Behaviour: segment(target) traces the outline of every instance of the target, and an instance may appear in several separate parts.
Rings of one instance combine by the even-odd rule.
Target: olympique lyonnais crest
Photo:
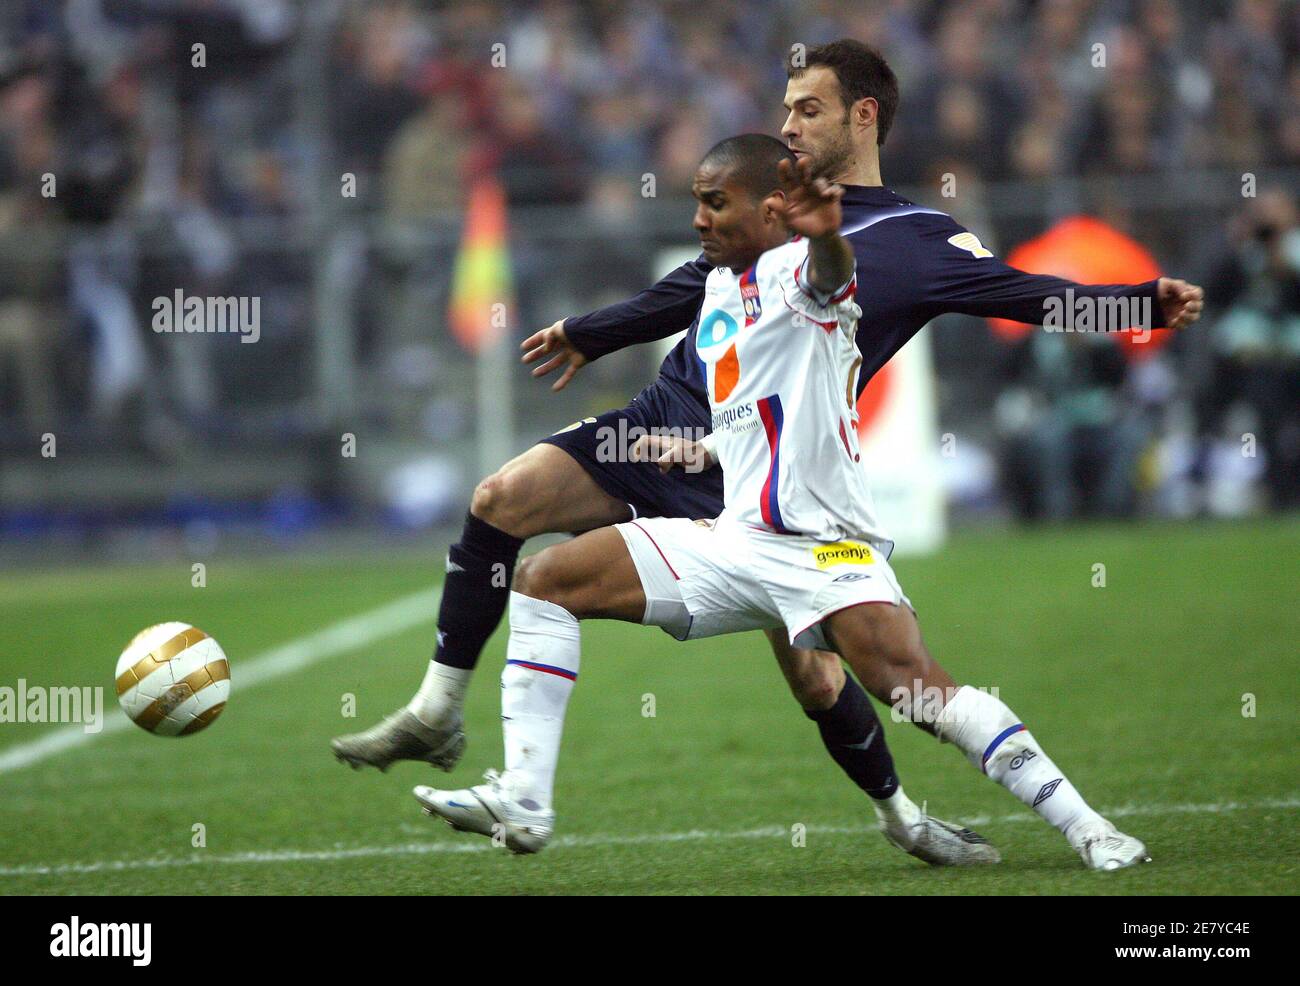
[[[762,314],[761,298],[755,278],[755,270],[752,265],[741,277],[740,288],[746,320],[746,325],[752,325]]]

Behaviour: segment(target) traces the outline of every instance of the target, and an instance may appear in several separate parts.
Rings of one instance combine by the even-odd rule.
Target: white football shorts
[[[748,630],[785,627],[793,646],[829,650],[821,621],[836,611],[864,603],[911,604],[903,592],[883,550],[871,542],[851,540],[829,543],[795,535],[775,534],[735,522],[724,515],[715,521],[695,521],[679,518],[643,518],[616,525],[635,563],[647,601],[643,624],[659,626],[680,641]]]

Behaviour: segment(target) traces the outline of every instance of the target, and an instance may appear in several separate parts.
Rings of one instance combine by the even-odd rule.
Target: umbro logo
[[[1040,804],[1051,797],[1064,778],[1057,778],[1044,785],[1039,791],[1033,802],[1032,806],[1036,808]]]
[[[857,573],[849,573],[840,576],[832,580],[834,582],[853,582],[870,579],[872,575]]]
[[[844,748],[864,751],[868,749],[876,736],[879,726],[878,722],[873,726],[871,731],[865,739],[859,743],[853,744],[841,744]]]

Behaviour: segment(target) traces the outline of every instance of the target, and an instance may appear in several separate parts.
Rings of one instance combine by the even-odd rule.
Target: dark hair
[[[787,65],[788,78],[798,78],[809,68],[820,65],[831,69],[838,81],[842,100],[847,112],[858,100],[869,97],[876,100],[879,108],[877,118],[877,144],[882,146],[894,119],[899,99],[899,90],[896,76],[881,54],[870,46],[852,39],[844,38],[825,44],[808,48],[804,54],[803,65],[793,65],[795,54],[793,50]]]
[[[797,159],[782,141],[767,134],[749,133],[724,139],[709,150],[701,161],[701,166],[707,165],[723,169],[756,199],[760,199],[781,186],[778,168],[780,160],[787,160],[794,164]]]

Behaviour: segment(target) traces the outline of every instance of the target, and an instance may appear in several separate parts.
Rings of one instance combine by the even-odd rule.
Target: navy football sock
[[[881,722],[867,695],[851,674],[846,673],[844,686],[835,704],[826,710],[805,710],[805,714],[817,724],[823,741],[831,756],[858,786],[874,799],[886,799],[899,789],[891,754],[886,743]]]
[[[514,569],[523,540],[512,536],[471,514],[467,514],[461,540],[450,547],[438,618],[438,645],[433,659],[438,663],[468,670],[475,667],[483,647],[500,622],[507,606]]]

